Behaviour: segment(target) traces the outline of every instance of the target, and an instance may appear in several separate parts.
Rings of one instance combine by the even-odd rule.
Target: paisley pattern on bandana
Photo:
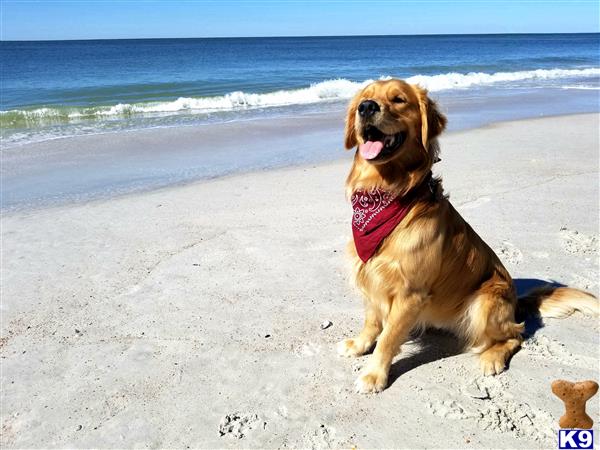
[[[357,191],[352,195],[351,200],[353,211],[353,227],[357,228],[359,231],[363,231],[374,218],[396,198],[389,193],[376,188],[374,188],[369,191]]]
[[[409,212],[413,202],[410,198],[400,198],[380,189],[374,189],[367,191],[357,191],[352,195],[351,200],[353,211],[352,226],[354,241],[358,256],[366,263],[373,255],[383,241]]]

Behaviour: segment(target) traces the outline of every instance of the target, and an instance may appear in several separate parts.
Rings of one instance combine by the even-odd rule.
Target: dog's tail
[[[578,311],[586,315],[596,316],[600,315],[600,303],[596,297],[591,294],[581,290],[565,287],[556,287],[548,285],[534,289],[518,299],[517,308],[517,314],[523,317],[534,315],[538,315],[546,318],[564,318]]]

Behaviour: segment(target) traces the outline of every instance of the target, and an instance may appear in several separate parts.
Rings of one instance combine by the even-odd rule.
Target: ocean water
[[[1,80],[0,123],[3,148],[67,136],[180,125],[192,125],[339,110],[358,89],[370,80],[389,77],[399,77],[426,87],[436,97],[458,105],[465,99],[490,99],[501,104],[518,95],[547,93],[552,99],[567,91],[578,91],[578,102],[557,102],[558,112],[598,110],[598,96],[600,92],[600,34],[483,35],[265,38],[111,40],[26,42],[0,42]]]

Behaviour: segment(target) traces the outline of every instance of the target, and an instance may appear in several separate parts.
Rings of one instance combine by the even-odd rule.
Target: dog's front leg
[[[355,390],[360,393],[370,393],[382,391],[387,385],[389,371],[393,358],[399,351],[401,346],[406,340],[410,332],[414,327],[422,310],[425,296],[419,293],[413,292],[397,296],[393,298],[385,323],[383,330],[377,342],[375,349],[371,358],[355,383]]]
[[[363,328],[361,332],[357,337],[343,340],[337,344],[337,350],[339,355],[348,357],[355,356],[361,356],[370,350],[378,337],[382,330],[382,325],[381,320],[375,307],[367,301],[366,303],[365,320]]]

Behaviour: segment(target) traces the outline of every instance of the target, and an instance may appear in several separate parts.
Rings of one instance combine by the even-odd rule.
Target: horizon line
[[[372,34],[340,35],[282,35],[260,36],[215,36],[193,37],[140,37],[94,38],[53,39],[0,39],[0,42],[42,42],[97,41],[132,40],[158,40],[181,39],[260,39],[271,38],[275,39],[296,38],[335,38],[358,37],[409,37],[432,36],[483,36],[506,35],[552,35],[561,34],[568,35],[591,34],[600,34],[600,31],[582,31],[580,32],[512,32],[502,33],[498,32],[490,33],[432,33],[410,34]]]

